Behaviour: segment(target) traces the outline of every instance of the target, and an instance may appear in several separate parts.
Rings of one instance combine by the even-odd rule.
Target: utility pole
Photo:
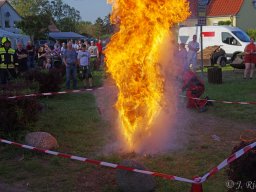
[[[206,7],[209,1],[207,0],[198,0],[198,5],[197,9],[198,13],[198,26],[200,26],[200,41],[201,57],[201,75],[203,79],[203,65],[204,67],[203,62],[203,26],[207,25],[206,24]]]

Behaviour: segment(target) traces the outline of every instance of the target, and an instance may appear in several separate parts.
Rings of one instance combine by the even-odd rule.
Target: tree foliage
[[[46,26],[50,24],[50,20],[54,22],[60,31],[72,31],[80,33],[86,35],[92,36],[97,38],[103,35],[113,33],[113,26],[110,21],[110,15],[108,15],[103,19],[99,17],[94,23],[86,21],[81,21],[80,12],[74,8],[63,2],[63,0],[8,0],[11,4],[23,18],[23,21],[17,25],[26,33],[31,36],[32,39],[36,38],[37,39],[42,37],[47,31],[47,27]]]
[[[63,0],[54,0],[50,1],[46,0],[10,0],[11,5],[15,8],[20,15],[24,17],[24,19],[29,18],[28,16],[33,16],[38,15],[36,16],[45,15],[50,15],[52,20],[53,20],[59,29],[59,30],[64,31],[77,31],[76,27],[81,18],[80,16],[80,12],[67,4],[63,3]]]
[[[29,35],[31,37],[32,41],[36,38],[37,39],[44,38],[46,34],[48,31],[48,27],[50,24],[51,19],[51,15],[47,14],[42,14],[38,15],[33,15],[25,16],[22,21],[18,22],[17,25],[18,28],[22,29],[22,31]]]
[[[9,0],[10,3],[22,17],[24,17],[34,15],[42,14],[46,12],[47,12],[48,8],[49,2],[48,0]]]
[[[95,23],[90,22],[86,21],[88,22],[83,21],[79,22],[78,28],[78,32],[84,35],[88,35],[93,37],[98,38],[102,36],[107,34],[111,34],[113,31],[113,26],[110,22],[110,15],[106,15],[104,19],[100,18],[97,18],[95,22]]]
[[[79,11],[72,7],[66,4],[64,4],[62,0],[54,0],[56,1],[51,1],[49,4],[49,9],[52,14],[52,16],[54,19],[56,23],[58,28],[62,31],[73,31],[77,32],[77,27],[76,27],[81,18],[80,13]]]
[[[246,31],[249,36],[254,38],[255,40],[256,38],[256,29],[249,29]]]

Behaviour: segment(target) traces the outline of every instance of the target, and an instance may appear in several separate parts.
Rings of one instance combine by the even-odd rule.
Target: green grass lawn
[[[222,75],[223,80],[223,84],[209,84],[207,81],[207,73],[204,73],[206,85],[206,90],[205,95],[208,95],[212,99],[230,101],[238,101],[251,102],[249,101],[256,102],[256,77],[250,81],[249,79],[245,80],[243,78],[243,70],[231,70],[230,65],[222,69],[223,73]],[[236,120],[252,122],[256,123],[256,105],[244,105],[232,104],[214,103],[215,107],[211,109],[211,113],[214,115]]]
[[[63,95],[39,99],[44,105],[44,109],[40,116],[39,120],[35,125],[31,125],[30,130],[39,131],[45,131],[50,133],[57,138],[59,145],[58,151],[83,156],[89,158],[111,162],[118,163],[127,158],[135,159],[144,164],[151,170],[188,178],[191,178],[196,175],[202,175],[226,158],[230,153],[230,142],[234,141],[241,130],[232,130],[232,127],[223,129],[217,127],[215,131],[223,137],[223,142],[214,142],[205,130],[198,128],[189,131],[188,136],[189,144],[180,151],[172,152],[155,156],[144,156],[133,154],[116,154],[102,155],[101,152],[110,136],[110,124],[102,119],[97,108],[94,95],[90,93]],[[95,184],[99,178],[109,176],[104,176],[109,170],[92,165],[37,153],[1,144],[0,147],[0,180],[15,186],[26,186],[31,191],[40,192],[44,191],[51,192],[59,191],[62,192],[81,191],[77,186],[82,185],[86,185],[86,181],[91,179],[91,175],[95,176]],[[234,101],[255,101],[256,91],[256,80],[243,80],[241,71],[223,70],[223,84],[219,85],[214,85],[206,83],[206,91],[205,95],[209,95],[211,99]],[[210,108],[208,114],[242,122],[256,122],[255,118],[256,114],[255,105],[246,106],[214,103],[214,107]],[[180,192],[189,191],[192,185],[174,181],[169,181],[157,178],[157,192]],[[227,178],[225,170],[223,170],[208,180],[204,185],[204,191],[211,192],[222,192],[226,191],[225,182]],[[111,175],[99,184],[98,191],[109,192],[111,191],[118,192],[116,184],[109,181],[112,177]],[[95,73],[95,82],[98,87],[102,82],[102,72]],[[81,175],[85,176],[84,183],[79,179]],[[21,136],[18,142],[23,142],[23,137]],[[232,135],[228,134],[232,131]]]

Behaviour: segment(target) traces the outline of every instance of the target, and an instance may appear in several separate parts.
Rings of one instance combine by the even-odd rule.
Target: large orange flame
[[[108,0],[113,6],[113,10],[111,20],[113,23],[118,25],[118,32],[112,36],[111,41],[108,45],[105,51],[107,67],[119,90],[118,100],[116,104],[120,119],[123,134],[128,150],[136,150],[142,138],[150,135],[150,132],[152,124],[160,112],[162,108],[160,104],[163,102],[163,98],[164,90],[163,91],[164,80],[160,70],[160,49],[164,41],[170,34],[170,27],[177,23],[184,21],[189,15],[189,3],[185,0]]]

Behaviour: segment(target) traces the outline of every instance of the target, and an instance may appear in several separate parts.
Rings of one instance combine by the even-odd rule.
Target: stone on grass
[[[153,176],[139,173],[122,170],[117,170],[116,177],[117,183],[121,191],[126,192],[152,192],[155,190],[156,184],[155,180]],[[125,160],[119,165],[121,165],[142,170],[146,170],[146,168],[141,164],[135,161],[131,160]]]
[[[38,148],[47,149],[54,149],[58,148],[58,144],[56,139],[50,134],[46,132],[31,132],[33,133],[28,133],[25,137],[25,143],[28,145],[33,146]]]

